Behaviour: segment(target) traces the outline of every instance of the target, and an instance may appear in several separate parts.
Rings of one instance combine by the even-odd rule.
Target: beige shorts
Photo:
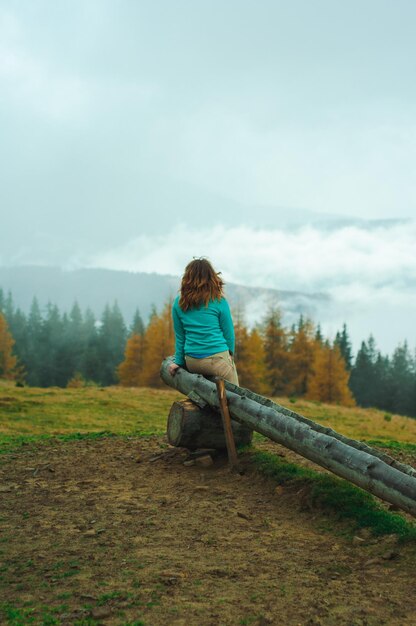
[[[224,351],[204,358],[196,358],[189,356],[185,356],[186,365],[189,372],[201,374],[209,376],[219,376],[236,385],[239,385],[237,370],[233,359],[228,351]]]

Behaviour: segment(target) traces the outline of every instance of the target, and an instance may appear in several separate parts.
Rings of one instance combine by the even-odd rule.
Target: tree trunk
[[[410,466],[400,463],[364,444],[347,438],[328,428],[323,427],[261,396],[226,382],[227,398],[231,417],[242,424],[289,448],[360,487],[416,516],[416,470]],[[194,401],[199,398],[213,408],[218,410],[219,402],[215,384],[201,375],[192,374],[181,368],[177,370],[175,376],[171,376],[168,368],[173,359],[169,358],[164,360],[161,367],[161,376],[165,383],[187,395],[191,394]]]
[[[222,449],[226,449],[226,442],[220,414],[207,407],[202,409],[189,400],[184,400],[179,402],[174,402],[170,410],[168,419],[167,432],[168,440],[171,445],[178,447],[183,447],[193,450],[199,448]],[[236,446],[248,445],[251,441],[252,437],[252,430],[232,420],[232,425]]]

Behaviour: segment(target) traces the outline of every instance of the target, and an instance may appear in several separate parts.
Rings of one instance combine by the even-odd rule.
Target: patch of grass
[[[57,441],[64,442],[86,440],[96,440],[104,438],[117,437],[138,437],[161,436],[166,431],[150,430],[145,431],[136,431],[125,434],[121,434],[108,431],[89,432],[83,433],[76,432],[68,434],[58,435],[53,434],[10,436],[0,434],[0,455],[27,450],[28,446],[42,444],[52,444]]]
[[[67,599],[71,598],[73,595],[73,593],[71,592],[62,592],[56,596],[56,599],[60,600]]]
[[[108,602],[112,600],[117,600],[124,599],[126,595],[121,592],[117,591],[113,591],[105,594],[102,594],[97,600],[97,605],[100,606],[104,605]]]
[[[172,402],[183,397],[175,391],[168,389],[126,388],[117,386],[104,388],[88,387],[68,389],[54,388],[45,389],[32,387],[17,388],[6,381],[0,381],[0,435],[16,436],[25,435],[50,435],[107,431],[118,434],[141,432],[159,432],[165,430],[167,416]]]
[[[40,434],[42,435],[23,435],[11,436],[0,434],[0,454],[5,454],[27,448],[32,444],[53,443],[53,441],[66,441],[90,439],[97,439],[105,437],[112,437],[116,436],[115,434],[107,431],[100,431],[102,432],[82,433],[72,433],[64,435]]]
[[[367,444],[380,447],[387,448],[395,450],[400,450],[408,452],[416,452],[416,444],[414,443],[403,442],[392,440],[371,439],[366,441]]]
[[[65,605],[62,605],[53,609],[46,607],[40,607],[41,613],[39,614],[35,614],[35,608],[31,607],[27,608],[18,608],[9,603],[0,603],[0,613],[1,623],[10,626],[27,626],[31,624],[38,624],[42,626],[54,626],[59,624],[62,622],[52,613],[60,612],[69,608]]]
[[[249,626],[252,624],[261,622],[261,621],[263,617],[262,615],[252,615],[247,617],[246,617],[239,620],[238,624],[242,626]]]
[[[345,407],[338,405],[309,401],[302,398],[297,398],[296,407],[291,407],[290,398],[272,398],[279,404],[291,408],[305,417],[330,427],[348,437],[364,441],[371,439],[401,440],[405,442],[416,442],[416,419],[391,413],[391,419],[385,419],[386,412],[373,408]]]
[[[365,527],[371,529],[374,535],[396,534],[401,540],[416,541],[416,525],[409,522],[399,515],[384,510],[371,495],[339,478],[324,474],[286,462],[279,457],[266,452],[256,451],[250,454],[257,469],[264,475],[276,480],[278,484],[290,484],[296,486],[308,486],[310,502],[335,514],[338,519],[346,519],[352,521],[356,529]]]

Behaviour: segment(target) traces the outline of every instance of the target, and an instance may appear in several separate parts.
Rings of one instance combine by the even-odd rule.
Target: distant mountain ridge
[[[18,266],[16,267],[0,267],[0,287],[6,293],[11,290],[15,306],[21,308],[25,313],[29,310],[32,300],[36,296],[42,309],[50,302],[56,304],[62,312],[68,311],[76,300],[83,311],[88,307],[99,317],[107,303],[113,303],[116,299],[127,323],[129,324],[137,307],[146,322],[154,304],[159,311],[170,297],[177,295],[181,279],[176,276],[102,269],[87,269],[65,270],[55,267],[31,266]],[[323,305],[328,305],[331,299],[328,295],[320,293],[309,294],[300,292],[251,287],[227,283],[226,294],[232,307],[244,311],[246,320],[250,324],[261,320],[270,305],[280,305],[286,323],[291,323],[302,314],[316,318],[316,314]]]

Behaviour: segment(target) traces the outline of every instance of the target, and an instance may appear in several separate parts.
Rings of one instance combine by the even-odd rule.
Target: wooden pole
[[[223,378],[217,377],[215,381],[217,389],[220,409],[224,430],[228,455],[229,464],[232,469],[238,467],[238,461],[236,448],[231,424],[231,420],[226,397],[224,382]]]
[[[390,503],[416,516],[416,469],[402,463],[366,445],[343,436],[271,401],[227,382],[225,385],[230,415],[235,420],[279,443]],[[199,398],[213,408],[220,408],[216,384],[200,375],[192,374],[179,367],[174,377],[169,372],[169,366],[172,362],[172,358],[166,358],[161,367],[161,376],[165,383],[186,395],[193,394],[193,399]]]

